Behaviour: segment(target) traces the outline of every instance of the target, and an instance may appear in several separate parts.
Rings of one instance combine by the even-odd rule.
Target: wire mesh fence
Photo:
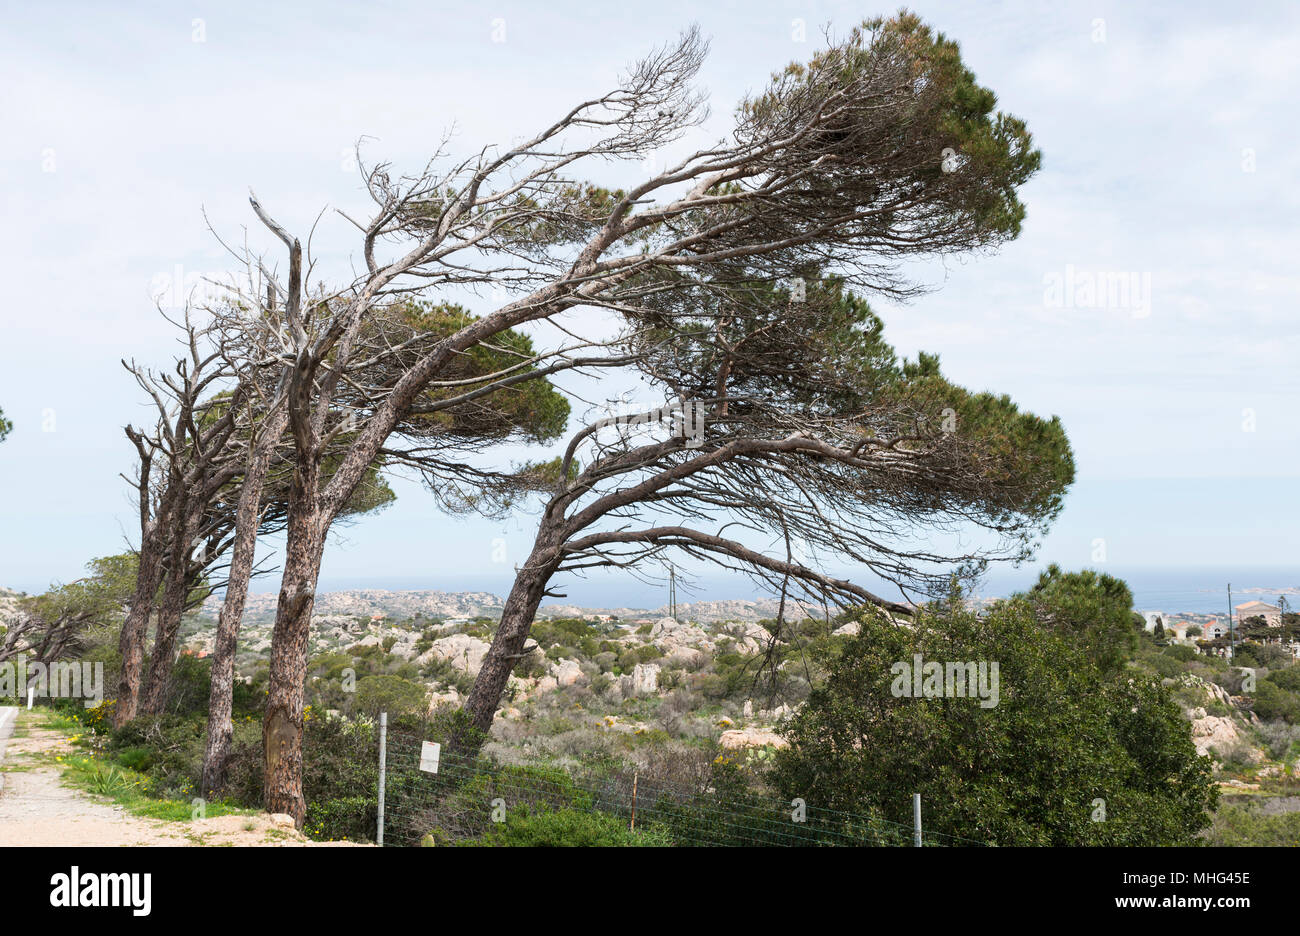
[[[779,801],[744,788],[719,785],[691,786],[647,779],[628,769],[603,770],[536,765],[510,765],[440,759],[436,773],[420,767],[425,739],[402,731],[387,731],[384,795],[384,844],[396,846],[486,844],[546,844],[558,835],[568,844],[796,847],[800,846],[879,847],[916,845],[914,826],[810,806],[798,800]],[[974,846],[986,843],[947,834],[922,833],[922,846]]]

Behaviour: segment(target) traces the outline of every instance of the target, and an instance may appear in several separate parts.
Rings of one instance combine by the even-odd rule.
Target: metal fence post
[[[377,846],[382,847],[384,843],[386,767],[386,752],[387,712],[380,712],[379,753],[378,802],[377,821]]]
[[[921,797],[919,793],[913,793],[914,840],[914,847],[922,847]]]

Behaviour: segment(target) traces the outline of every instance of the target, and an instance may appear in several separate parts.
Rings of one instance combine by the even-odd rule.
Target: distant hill
[[[393,619],[413,618],[417,613],[429,618],[470,618],[482,616],[499,618],[504,603],[501,598],[486,592],[465,592],[453,593],[434,590],[410,591],[391,591],[375,589],[361,589],[316,594],[313,616],[343,616],[354,617],[380,614]],[[273,622],[278,598],[276,593],[250,594],[245,607],[244,622],[254,624]],[[206,616],[217,617],[221,606],[221,597],[214,595],[205,602],[201,612]]]
[[[750,622],[777,617],[779,602],[774,599],[752,600],[708,600],[679,604],[677,610],[677,618],[707,623],[730,621]],[[612,615],[621,619],[634,618],[658,619],[669,615],[669,609],[666,605],[654,609],[636,608],[592,608],[563,604],[546,604],[539,609],[538,616],[543,618],[564,617],[579,617],[591,615]],[[794,616],[822,617],[825,612],[818,606],[787,601],[786,618]]]
[[[419,613],[424,617],[444,619],[486,617],[499,618],[504,604],[504,598],[485,592],[447,592],[435,590],[394,591],[378,589],[359,589],[318,593],[312,614],[316,617],[367,617],[379,613],[391,620],[405,620]],[[774,599],[753,600],[710,600],[678,604],[679,619],[709,623],[728,621],[749,622],[775,618],[780,603]],[[544,618],[608,615],[626,619],[644,618],[657,619],[667,616],[669,608],[594,608],[568,604],[553,603],[541,606],[538,616]],[[275,592],[249,595],[244,614],[245,625],[269,624],[274,620],[278,596]],[[825,613],[820,607],[787,601],[787,616],[802,615],[821,617]],[[221,597],[214,595],[206,601],[201,611],[202,616],[215,618],[220,611]]]
[[[23,593],[0,587],[0,626],[19,618],[19,600],[26,595]]]

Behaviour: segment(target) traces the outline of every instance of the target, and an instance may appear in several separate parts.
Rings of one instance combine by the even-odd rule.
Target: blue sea
[[[1287,567],[1121,568],[1102,563],[1094,568],[1125,580],[1134,594],[1135,609],[1177,613],[1227,613],[1229,584],[1232,589],[1232,604],[1257,599],[1273,603],[1284,593],[1293,606],[1300,606],[1300,567]],[[610,573],[581,578],[557,579],[553,587],[567,597],[547,599],[551,602],[589,607],[660,608],[668,603],[668,585],[660,582],[643,582],[624,573]],[[507,576],[430,578],[322,578],[320,591],[360,589],[470,591],[484,591],[504,597],[511,583]],[[707,600],[755,599],[769,595],[743,575],[723,575],[711,570],[677,582],[678,603]],[[1043,565],[1018,569],[995,569],[973,590],[976,598],[1004,597],[1033,585]],[[862,578],[862,584],[889,598],[899,599],[898,589]],[[264,581],[262,590],[275,590],[272,584]]]

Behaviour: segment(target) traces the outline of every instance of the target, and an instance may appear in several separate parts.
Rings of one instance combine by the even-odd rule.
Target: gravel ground
[[[74,751],[61,732],[38,727],[34,718],[25,718],[26,732],[22,737],[12,737],[20,713],[17,707],[0,707],[0,848],[14,846],[201,846],[205,845],[276,846],[352,845],[356,843],[314,843],[293,829],[291,819],[264,814],[222,816],[182,822],[135,817],[120,806],[62,784],[59,771],[26,756],[32,754],[65,754]]]

